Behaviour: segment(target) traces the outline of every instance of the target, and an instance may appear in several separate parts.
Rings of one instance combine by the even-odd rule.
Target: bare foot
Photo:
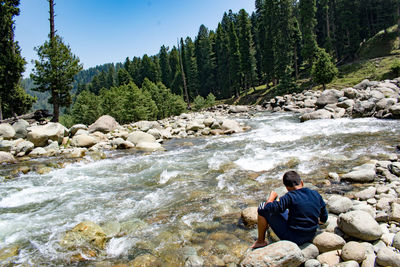
[[[250,247],[253,249],[261,248],[267,246],[268,244],[267,242],[263,241],[264,242],[257,241]]]

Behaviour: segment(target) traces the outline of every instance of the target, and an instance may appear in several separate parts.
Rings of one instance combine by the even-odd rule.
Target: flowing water
[[[240,219],[240,211],[263,200],[270,189],[281,186],[279,179],[285,170],[292,169],[298,170],[306,181],[318,185],[331,171],[342,173],[371,159],[385,159],[385,154],[395,153],[395,147],[399,142],[400,125],[397,121],[368,119],[353,119],[321,120],[299,123],[298,115],[260,112],[250,117],[239,118],[246,124],[252,126],[252,131],[234,135],[169,141],[164,145],[168,151],[149,154],[122,152],[110,152],[109,159],[93,162],[84,162],[72,164],[63,169],[56,169],[45,175],[31,173],[0,182],[0,248],[18,245],[20,249],[14,263],[41,266],[53,266],[70,265],[71,252],[63,249],[59,243],[65,233],[82,221],[89,220],[101,225],[120,225],[120,234],[109,239],[106,249],[95,258],[77,265],[92,265],[98,262],[127,262],[142,254],[154,254],[166,267],[183,265],[186,255],[195,254],[202,256],[208,263],[230,257],[236,262],[255,239],[255,231],[246,229]],[[321,192],[328,190],[322,187]]]

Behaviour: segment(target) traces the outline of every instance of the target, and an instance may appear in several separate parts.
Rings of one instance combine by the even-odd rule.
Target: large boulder
[[[87,135],[76,135],[78,136],[74,136],[71,140],[71,145],[75,147],[91,147],[97,143],[95,138],[91,136]]]
[[[68,130],[62,125],[59,123],[49,123],[45,125],[31,127],[27,137],[28,141],[32,142],[37,148],[39,146],[42,147],[47,145],[49,140],[56,141],[60,144],[62,143],[64,136],[68,135]]]
[[[377,240],[383,235],[382,230],[379,225],[371,215],[367,212],[360,210],[352,211],[340,215],[338,221],[338,227],[346,234],[353,237],[366,241],[372,241]]]
[[[338,250],[342,248],[345,244],[345,240],[341,237],[333,233],[327,232],[323,232],[323,233],[316,235],[314,239],[313,240],[313,244],[318,247],[318,250],[322,253],[334,250]]]
[[[391,249],[384,247],[378,251],[376,261],[380,266],[385,266],[400,267],[400,254],[391,250]]]
[[[375,103],[372,101],[356,101],[354,107],[353,106],[352,116],[353,118],[370,117],[372,116],[375,110]]]
[[[11,153],[0,151],[0,163],[13,163],[15,162],[15,158],[14,157]]]
[[[247,227],[251,227],[257,225],[258,215],[257,207],[249,207],[245,209],[244,209],[241,214],[241,219],[242,217],[243,222]]]
[[[321,109],[319,110],[304,114],[300,117],[301,122],[304,122],[309,120],[326,119],[330,119],[334,117],[333,113],[325,109]]]
[[[221,128],[224,132],[226,134],[236,133],[241,132],[243,131],[238,122],[228,119],[224,119],[222,123]]]
[[[60,242],[60,245],[69,249],[86,248],[91,248],[104,249],[106,242],[106,235],[102,228],[98,225],[93,222],[89,221],[84,221],[75,226],[72,230],[68,231]]]
[[[86,125],[82,124],[75,124],[77,125],[73,125],[69,130],[70,135],[73,136],[77,133],[78,130],[86,130],[89,128]]]
[[[98,131],[103,133],[107,133],[112,131],[116,129],[119,125],[117,121],[112,117],[108,115],[104,115],[102,116],[96,120],[96,122],[89,126],[88,130],[91,133]]]
[[[334,89],[329,89],[331,90],[326,90],[322,92],[322,93],[318,98],[316,104],[317,106],[321,108],[329,104],[333,104],[337,103],[339,98],[344,96],[344,92],[343,91],[339,91]]]
[[[240,265],[241,267],[272,266],[292,267],[300,266],[305,260],[301,250],[295,243],[288,241],[279,241],[268,246],[247,252],[243,260]]]
[[[139,150],[147,151],[151,152],[160,150],[164,150],[160,143],[154,142],[140,142],[136,144],[135,148]]]
[[[350,241],[343,246],[341,256],[344,261],[349,261],[353,260],[359,263],[363,262],[366,258],[366,251],[367,253],[366,246],[365,246],[361,243],[356,242],[354,241]]]
[[[24,140],[23,140],[19,142],[17,141],[15,149],[17,154],[22,152],[27,154],[27,153],[31,152],[34,148],[34,144],[32,142]]]
[[[306,243],[300,246],[301,251],[302,249],[303,256],[304,256],[306,260],[314,259],[319,255],[319,251],[318,247],[311,243]]]
[[[331,213],[338,214],[344,213],[348,211],[353,207],[353,203],[352,202],[349,198],[338,195],[332,195],[328,200],[327,204],[327,208]]]
[[[229,110],[227,111],[230,113],[244,113],[249,111],[249,110],[248,106],[230,106]]]
[[[379,110],[385,110],[389,109],[389,108],[397,103],[397,99],[395,98],[384,98],[380,100],[376,103],[376,109]]]
[[[354,88],[360,90],[364,90],[368,87],[371,86],[371,82],[367,79],[364,80],[358,84],[354,86]]]
[[[156,142],[156,138],[152,135],[141,131],[134,131],[128,135],[127,141],[128,141],[136,145],[139,143],[143,142],[152,143]]]
[[[396,104],[394,105],[389,108],[389,112],[395,117],[393,118],[400,118],[400,104]]]
[[[27,136],[29,124],[28,122],[22,119],[20,119],[12,125],[15,131],[15,138],[26,138]]]
[[[16,140],[0,140],[0,151],[10,152],[14,147],[16,142],[14,141]]]
[[[348,181],[361,183],[370,182],[374,181],[376,173],[376,169],[375,164],[365,164],[360,166],[356,167],[350,172],[341,176],[342,181],[343,180],[348,180]]]
[[[6,123],[2,123],[1,125],[0,123],[0,137],[1,137],[6,140],[8,140],[13,139],[16,133],[14,129],[10,124]]]
[[[146,132],[151,129],[155,129],[153,128],[159,129],[161,128],[159,123],[155,121],[139,121],[132,124],[135,126],[141,131]]]

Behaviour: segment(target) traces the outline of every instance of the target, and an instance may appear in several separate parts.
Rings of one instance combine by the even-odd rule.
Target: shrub
[[[196,96],[196,97],[193,102],[193,106],[192,106],[195,111],[198,111],[205,107],[206,103],[205,99],[201,96],[200,95]]]
[[[400,75],[400,62],[399,60],[395,60],[391,66],[391,71],[395,77],[399,77]]]

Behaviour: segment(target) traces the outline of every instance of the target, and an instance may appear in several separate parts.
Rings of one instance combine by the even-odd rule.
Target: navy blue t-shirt
[[[306,188],[302,188],[287,193],[278,200],[280,201],[275,201],[265,204],[264,207],[259,207],[259,212],[264,213],[282,213],[287,210],[289,211],[288,218],[288,225],[290,229],[306,232],[313,232],[317,229],[319,220],[324,223],[327,222],[328,214],[325,203],[319,193],[313,190]]]

